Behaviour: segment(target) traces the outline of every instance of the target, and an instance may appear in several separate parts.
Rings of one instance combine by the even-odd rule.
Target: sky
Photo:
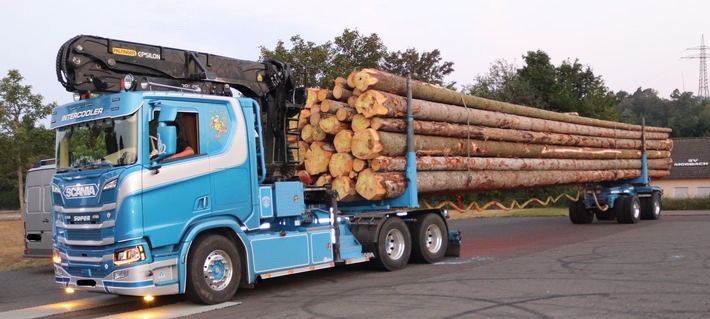
[[[685,56],[699,56],[699,50],[685,50],[699,47],[703,34],[707,33],[710,45],[710,1],[706,0],[597,0],[593,1],[551,0],[498,0],[376,1],[372,0],[340,1],[212,0],[208,1],[154,0],[74,1],[0,0],[0,22],[4,27],[0,34],[0,76],[5,77],[9,69],[18,69],[25,79],[23,84],[33,86],[33,93],[43,94],[45,102],[67,103],[72,101],[72,94],[65,91],[56,78],[55,63],[57,51],[64,42],[77,35],[83,34],[203,52],[248,60],[258,60],[260,45],[272,49],[280,38],[286,42],[293,34],[319,44],[332,40],[347,28],[356,29],[363,34],[377,33],[391,52],[414,47],[419,52],[440,49],[443,60],[454,62],[454,72],[444,80],[470,85],[476,76],[486,74],[491,64],[501,59],[522,67],[522,57],[527,51],[541,50],[548,53],[554,66],[567,59],[577,59],[603,79],[610,90],[633,92],[638,88],[653,88],[665,99],[675,90],[698,92],[699,59],[680,59]]]

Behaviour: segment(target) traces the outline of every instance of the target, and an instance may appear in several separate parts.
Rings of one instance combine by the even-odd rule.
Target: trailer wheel
[[[660,218],[661,212],[661,207],[660,196],[658,192],[654,191],[650,198],[645,198],[641,202],[641,219],[648,220],[656,220]]]
[[[592,214],[590,210],[586,209],[583,199],[580,198],[577,202],[570,202],[569,209],[569,215],[570,221],[574,224],[588,224],[592,222],[594,218],[594,214]]]
[[[411,234],[413,236],[411,253],[413,261],[428,263],[434,263],[442,260],[447,250],[448,240],[446,236],[446,226],[442,218],[434,213],[425,214],[410,226]]]
[[[618,223],[624,223],[633,224],[638,222],[640,218],[641,211],[640,206],[640,202],[638,197],[634,195],[635,196],[619,197],[624,199],[621,206],[621,212],[620,216],[623,218]],[[616,216],[619,217],[619,215]]]
[[[374,262],[378,268],[391,271],[400,269],[405,267],[411,255],[411,236],[408,228],[404,221],[397,217],[389,217],[384,221],[379,233],[376,253]]]
[[[616,217],[618,223],[627,223],[625,220],[625,216],[623,212],[623,207],[625,202],[628,197],[627,195],[620,195],[614,202],[614,213]]]
[[[229,239],[219,235],[199,236],[193,243],[188,256],[187,269],[186,295],[192,302],[203,304],[218,304],[229,300],[236,294],[241,277],[241,264],[236,247]]]

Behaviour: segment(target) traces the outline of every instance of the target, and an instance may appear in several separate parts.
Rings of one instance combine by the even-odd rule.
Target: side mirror
[[[176,150],[176,145],[177,131],[175,126],[173,125],[177,114],[177,107],[169,106],[162,105],[159,117],[156,137],[157,139],[157,143],[156,147],[158,152],[157,156],[151,159],[152,165],[157,166],[160,161],[175,154]]]

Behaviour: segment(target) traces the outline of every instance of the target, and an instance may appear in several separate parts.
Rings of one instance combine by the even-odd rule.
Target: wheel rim
[[[634,201],[634,202],[631,209],[632,209],[632,214],[634,219],[639,219],[640,217],[640,206],[638,202],[636,201]]]
[[[658,216],[660,215],[660,211],[661,209],[660,205],[658,201],[654,200],[653,203],[653,212],[654,216]]]
[[[210,288],[216,291],[219,291],[225,289],[231,281],[233,273],[232,272],[232,265],[227,253],[221,250],[215,250],[208,255],[203,266],[203,273],[205,281]]]
[[[398,260],[403,256],[405,249],[404,235],[401,231],[397,229],[393,229],[388,232],[386,237],[387,241],[386,247],[385,247],[387,255],[393,260]]]
[[[426,228],[426,249],[431,253],[435,253],[439,252],[442,246],[443,238],[442,231],[437,225],[433,224]]]

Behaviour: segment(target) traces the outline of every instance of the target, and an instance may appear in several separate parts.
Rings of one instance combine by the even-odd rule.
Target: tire
[[[656,220],[660,218],[661,212],[661,204],[659,192],[653,191],[652,196],[641,201],[641,219],[648,220]]]
[[[442,218],[433,213],[428,213],[417,218],[418,220],[410,225],[412,240],[412,244],[411,257],[413,261],[424,263],[434,263],[443,260],[447,250],[448,238],[446,231],[446,226]]]
[[[623,223],[632,224],[637,223],[640,219],[641,211],[639,198],[635,195],[633,196],[625,197],[623,203],[621,211],[621,216],[623,216]]]
[[[189,300],[201,304],[218,304],[229,300],[235,295],[241,279],[242,267],[238,252],[233,242],[223,236],[217,235],[199,236],[193,243],[188,254],[187,269],[186,296]]]
[[[412,248],[411,245],[411,236],[406,224],[403,220],[397,217],[389,217],[384,222],[379,231],[377,246],[374,262],[378,268],[391,271],[401,269],[405,267],[410,257]]]
[[[625,202],[628,197],[627,195],[620,195],[614,202],[614,210],[613,210],[616,217],[618,223],[627,223],[625,220],[625,216],[623,213],[623,207]]]
[[[569,209],[569,215],[570,221],[574,224],[588,224],[592,222],[594,218],[594,214],[592,214],[590,210],[586,209],[583,199],[580,198],[577,202],[570,202]]]

